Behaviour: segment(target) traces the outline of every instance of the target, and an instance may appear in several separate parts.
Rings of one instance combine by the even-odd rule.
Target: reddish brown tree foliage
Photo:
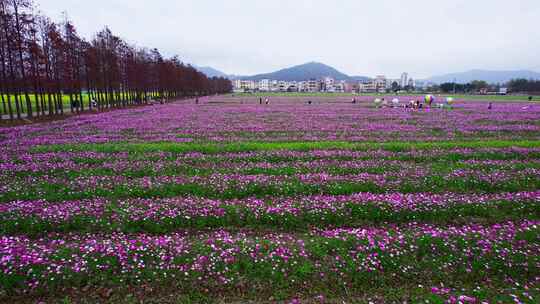
[[[62,24],[56,24],[46,17],[34,14],[34,5],[32,0],[0,0],[0,119],[6,117],[12,120],[17,118],[63,114],[67,105],[72,113],[80,113],[86,109],[99,110],[146,103],[153,99],[163,102],[188,97],[230,92],[232,88],[230,81],[223,78],[208,78],[191,66],[181,62],[178,57],[164,58],[157,49],[138,48],[130,45],[106,28],[96,34],[92,41],[87,41],[79,36],[73,23],[66,19]]]

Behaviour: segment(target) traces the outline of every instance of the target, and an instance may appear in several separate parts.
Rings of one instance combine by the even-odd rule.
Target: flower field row
[[[137,199],[114,201],[102,199],[57,202],[37,201],[15,201],[0,205],[0,230],[5,234],[24,232],[28,234],[38,235],[50,231],[120,231],[131,232],[138,231],[158,233],[169,232],[182,228],[239,227],[267,227],[290,230],[302,227],[316,226],[321,227],[329,226],[350,227],[368,223],[381,224],[385,223],[420,222],[448,223],[469,220],[496,221],[521,218],[540,219],[540,192],[528,192],[487,194],[431,194],[427,193],[411,194],[392,193],[387,194],[360,193],[344,196],[307,196],[295,198],[249,199],[224,201],[193,197],[183,197],[163,199]]]
[[[454,191],[459,192],[481,191],[488,192],[506,192],[531,191],[540,188],[540,168],[528,168],[512,171],[457,170],[443,175],[437,174],[428,174],[421,169],[415,170],[407,170],[383,173],[363,173],[340,175],[323,173],[283,175],[249,174],[214,174],[207,176],[153,176],[135,177],[119,175],[104,175],[71,177],[46,175],[37,177],[30,176],[22,179],[16,179],[0,188],[0,201],[47,199],[51,201],[95,198],[96,197],[115,197],[119,198],[138,197],[148,198],[157,197],[172,197],[182,195],[191,195],[204,197],[230,199],[234,198],[263,197],[270,195],[287,196],[322,194],[343,195],[358,192],[370,192],[379,193],[396,191],[405,193]]]
[[[373,152],[369,158],[367,153],[352,153],[348,155],[342,151],[335,158],[331,152],[325,157],[318,157],[321,151],[299,154],[295,157],[289,154],[277,153],[268,154],[264,153],[250,154],[248,159],[241,158],[237,155],[232,155],[228,158],[209,157],[203,154],[198,157],[193,156],[189,158],[173,154],[168,156],[145,153],[135,153],[128,156],[120,154],[112,154],[96,157],[81,156],[86,153],[78,153],[67,157],[62,153],[32,154],[22,157],[18,154],[1,164],[2,171],[0,178],[10,178],[14,176],[48,174],[60,171],[73,175],[77,172],[88,175],[92,173],[100,173],[104,175],[138,175],[192,174],[199,175],[214,172],[226,173],[231,172],[240,172],[251,173],[258,169],[265,170],[277,170],[288,169],[293,172],[304,173],[327,172],[332,170],[347,169],[351,172],[372,169],[404,169],[416,167],[425,167],[429,168],[444,163],[450,168],[456,168],[479,167],[483,168],[512,170],[527,167],[540,167],[540,163],[536,157],[540,154],[540,150],[533,149],[529,151],[522,151],[518,154],[506,153],[499,151],[483,154],[479,152],[469,155],[458,152],[450,152],[430,155],[421,157],[409,156],[403,152],[398,159],[397,153],[381,153]]]
[[[459,277],[463,282],[481,280],[489,275],[488,285],[500,283],[517,278],[526,279],[526,284],[538,285],[540,246],[532,241],[537,237],[540,222],[532,221],[506,222],[489,226],[473,225],[441,227],[414,223],[403,227],[315,230],[302,235],[276,233],[260,234],[248,231],[233,233],[221,230],[198,234],[179,232],[163,236],[135,235],[116,233],[107,235],[91,234],[58,236],[51,235],[44,239],[5,236],[1,238],[0,282],[10,290],[42,290],[46,288],[60,290],[64,286],[85,286],[89,284],[105,284],[110,281],[138,283],[152,281],[173,281],[181,286],[197,285],[219,289],[225,286],[242,286],[248,281],[261,281],[263,290],[274,288],[287,289],[325,286],[330,289],[350,288],[355,291],[373,284],[384,286],[386,279],[396,282],[416,281],[419,276],[429,274],[432,285]]]

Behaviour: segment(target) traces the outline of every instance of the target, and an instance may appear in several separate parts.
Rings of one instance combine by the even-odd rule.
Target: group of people
[[[407,102],[403,103],[396,97],[389,101],[383,97],[384,98],[375,98],[373,102],[374,102],[376,108],[392,108],[415,109],[432,108],[449,109],[453,109],[454,97],[441,97],[444,99],[437,101],[435,96],[431,95],[427,95],[423,98],[413,99]],[[271,100],[267,97],[259,97],[259,104],[262,105],[264,104],[269,105]],[[351,99],[352,104],[356,104],[358,101],[355,96]],[[493,104],[491,101],[488,105],[488,110],[493,110]],[[313,104],[313,100],[308,100],[307,102],[308,106]],[[196,98],[194,103],[199,104],[199,98]],[[529,95],[529,100],[532,101],[533,97]]]
[[[381,99],[377,98],[374,101],[377,108],[385,107],[396,108],[402,108],[421,109],[425,107],[432,108],[435,98],[431,94],[425,97],[424,103],[420,99],[411,100],[407,103],[401,104],[398,98],[394,98],[390,103],[384,98]],[[436,107],[441,108],[452,108],[453,98],[448,96],[443,103],[439,103],[435,104]],[[259,97],[259,104],[270,104],[270,101],[268,97],[265,98]],[[356,97],[352,97],[352,103],[354,104],[358,103]],[[308,106],[313,104],[313,100],[308,100],[307,102]],[[198,100],[195,102],[198,103]]]
[[[426,95],[424,100],[418,99],[414,100],[414,99],[402,104],[398,98],[394,98],[390,102],[384,98],[376,98],[374,101],[376,108],[382,108],[387,107],[394,108],[415,109],[432,108],[434,107],[444,109],[442,108],[447,108],[451,109],[454,99],[450,97],[445,98],[443,102],[436,103],[436,98],[432,95]],[[356,99],[354,97],[352,103],[356,103]]]

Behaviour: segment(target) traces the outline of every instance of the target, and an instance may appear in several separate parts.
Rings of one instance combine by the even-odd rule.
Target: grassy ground
[[[22,113],[26,113],[27,111],[26,99],[24,95],[19,96]],[[64,109],[70,109],[70,104],[69,95],[62,95],[62,100]],[[89,108],[90,98],[88,94],[84,93],[83,96],[83,103],[85,108]],[[36,105],[36,96],[32,94],[30,98],[32,105],[33,112],[35,113],[37,108]],[[11,100],[12,107],[14,115],[16,115],[16,111],[15,100],[14,96],[12,95],[10,100]],[[8,115],[9,113],[6,108],[5,112],[3,106],[4,105],[0,105],[0,113],[4,115]],[[48,106],[47,96],[44,103]],[[7,101],[7,97],[5,94],[4,97]]]
[[[505,148],[512,147],[535,148],[540,147],[540,141],[514,141],[493,140],[489,141],[465,141],[435,142],[390,142],[386,143],[344,142],[320,141],[322,142],[263,142],[219,143],[139,143],[87,144],[65,145],[40,146],[33,149],[34,152],[86,151],[107,152],[105,153],[126,151],[131,152],[155,152],[164,151],[178,153],[194,152],[211,153],[263,151],[288,150],[293,151],[325,150],[332,149],[367,150],[381,149],[394,152],[413,150],[447,149],[458,148],[469,148],[473,149],[482,148]]]

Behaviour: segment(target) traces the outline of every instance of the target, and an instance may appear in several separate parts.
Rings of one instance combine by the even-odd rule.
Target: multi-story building
[[[325,77],[322,82],[322,91],[329,92],[335,92],[335,81],[333,78],[329,77]]]
[[[334,93],[353,92],[357,92],[359,88],[370,92],[376,92],[385,88],[386,82],[386,78],[383,76],[379,76],[378,78],[359,86],[355,83],[348,83],[346,80],[338,81],[330,77],[326,77],[322,80],[312,79],[305,81],[285,81],[265,79],[257,81],[237,79],[233,81],[234,92],[252,92],[256,91],[265,92],[329,92]]]
[[[279,92],[287,92],[288,87],[288,83],[284,81],[279,81],[278,86],[279,88]]]
[[[235,93],[236,92],[246,92],[255,91],[255,90],[257,87],[255,81],[249,80],[245,80],[235,79],[233,85]]]
[[[264,92],[269,92],[270,90],[270,80],[268,79],[263,79],[258,82],[258,87],[259,91]]]
[[[408,81],[408,87],[412,89],[413,87],[414,89],[415,85],[413,78],[410,78]]]
[[[233,82],[233,89],[235,92],[239,92],[241,89],[241,80],[239,79],[235,79]]]
[[[400,86],[403,88],[408,85],[408,73],[404,72],[405,73],[402,73],[400,81]]]
[[[367,80],[369,81],[365,81],[359,82],[358,86],[360,94],[361,93],[376,93],[378,90],[377,84],[376,82],[372,80]]]
[[[275,80],[272,80],[270,83],[270,91],[273,92],[279,92],[279,81]]]
[[[298,85],[296,81],[292,81],[288,83],[288,87],[287,91],[290,92],[298,92]]]
[[[336,93],[341,93],[345,92],[346,86],[346,85],[345,81],[342,81],[334,83],[334,87],[333,85],[334,91]]]
[[[299,92],[307,92],[308,90],[308,82],[306,81],[301,81],[297,83],[297,88]]]
[[[381,75],[380,75],[373,79],[369,80],[360,82],[358,86],[359,90],[359,92],[364,93],[382,93],[386,92],[388,84],[388,81],[385,76]]]
[[[320,82],[315,79],[310,79],[307,83],[307,92],[318,92],[322,89],[321,88]]]
[[[388,84],[388,82],[385,76],[383,75],[378,75],[374,81],[377,89],[377,92],[385,92],[387,88]]]

